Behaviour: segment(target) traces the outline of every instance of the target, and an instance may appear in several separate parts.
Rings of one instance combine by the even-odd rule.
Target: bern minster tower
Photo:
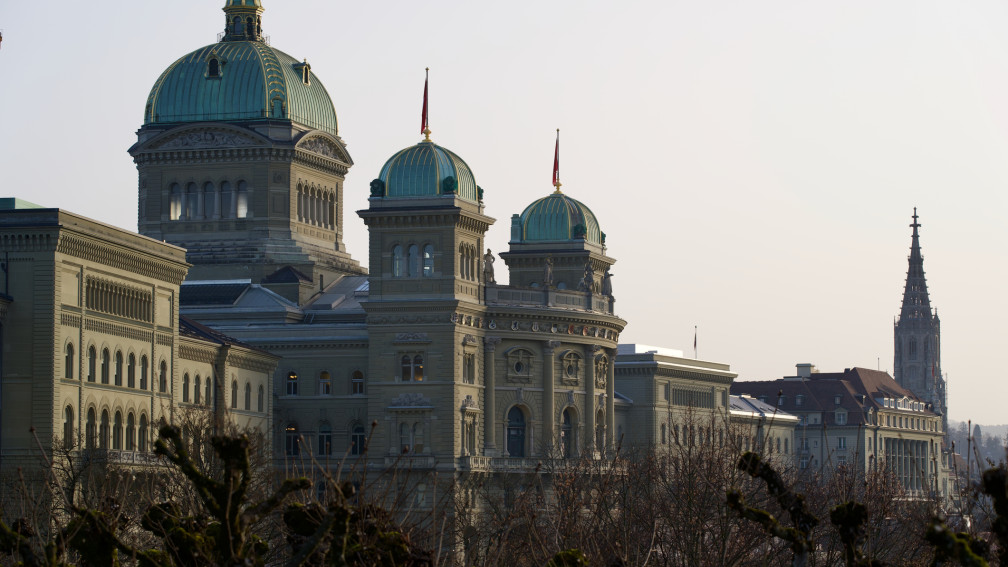
[[[915,207],[913,217],[911,250],[901,310],[894,327],[894,377],[899,384],[933,406],[934,412],[942,416],[944,430],[947,431],[946,383],[941,370],[941,359],[940,322],[936,310],[932,311],[927,288],[920,245],[918,216]]]

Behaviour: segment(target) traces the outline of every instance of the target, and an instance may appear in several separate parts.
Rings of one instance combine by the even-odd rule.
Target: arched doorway
[[[526,422],[524,413],[519,407],[515,406],[509,412],[507,418],[507,451],[510,457],[525,457],[526,435]]]

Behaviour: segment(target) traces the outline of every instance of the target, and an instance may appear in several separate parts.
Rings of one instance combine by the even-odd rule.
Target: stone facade
[[[38,450],[56,446],[102,452],[108,459],[129,463],[148,461],[158,422],[175,422],[179,412],[189,404],[224,420],[232,417],[220,399],[225,387],[221,377],[234,376],[265,387],[278,358],[221,337],[194,331],[195,327],[179,320],[177,292],[188,268],[182,249],[57,209],[19,208],[0,210],[0,253],[4,258],[5,277],[0,400],[0,466],[7,468],[38,462]],[[236,418],[238,424],[270,431],[269,406]],[[190,403],[183,379],[201,380],[200,404]]]

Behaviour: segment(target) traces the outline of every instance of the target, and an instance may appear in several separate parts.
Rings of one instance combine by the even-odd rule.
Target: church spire
[[[902,305],[900,313],[900,321],[909,323],[916,321],[929,321],[931,317],[931,310],[919,240],[919,229],[922,225],[918,221],[917,209],[914,207],[913,222],[910,226],[912,230],[912,240]]]
[[[260,0],[227,0],[223,10],[226,15],[225,31],[221,40],[226,41],[263,41],[262,25],[261,16],[264,9]]]

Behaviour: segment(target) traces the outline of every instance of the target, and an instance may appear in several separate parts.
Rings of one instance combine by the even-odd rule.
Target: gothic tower
[[[943,416],[943,424],[947,431],[946,385],[941,369],[940,321],[936,310],[932,310],[928,293],[919,241],[919,230],[918,215],[915,207],[912,225],[912,240],[908,269],[900,314],[894,326],[894,376],[898,383],[911,391],[923,400],[933,405],[934,411]]]
[[[289,298],[301,301],[315,291],[320,278],[327,283],[344,274],[362,274],[366,272],[347,252],[343,242],[343,179],[353,163],[339,134],[336,113],[328,93],[307,62],[273,48],[263,30],[261,0],[225,0],[225,28],[218,36],[218,41],[183,56],[163,71],[150,91],[137,143],[130,150],[139,172],[138,229],[142,234],[186,248],[190,279],[248,279],[257,284],[302,287]]]

